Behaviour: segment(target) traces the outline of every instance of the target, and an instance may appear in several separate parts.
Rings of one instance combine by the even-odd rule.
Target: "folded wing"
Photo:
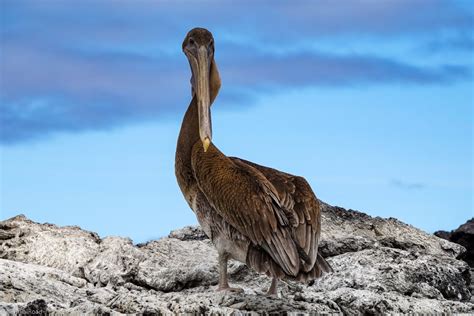
[[[320,218],[320,207],[319,202],[307,181],[302,177],[296,176],[271,168],[259,165],[249,161],[233,157],[229,158],[233,160],[238,160],[260,171],[273,185],[277,191],[282,207],[285,211],[287,216],[290,220],[293,229],[296,244],[304,250],[310,260],[303,263],[302,271],[306,272],[310,271],[317,262],[318,256],[318,247],[321,227]],[[330,270],[328,263],[321,267],[322,272],[329,272]],[[320,261],[325,260],[321,257]]]
[[[222,154],[212,145],[204,155],[199,147],[193,150],[192,163],[194,174],[199,187],[206,197],[208,201],[220,216],[242,234],[249,238],[252,243],[266,251],[271,257],[283,270],[288,276],[296,276],[300,270],[301,262],[301,250],[295,241],[294,230],[290,222],[295,219],[289,219],[287,212],[282,207],[278,192],[272,183],[257,169],[237,159],[230,159]]]

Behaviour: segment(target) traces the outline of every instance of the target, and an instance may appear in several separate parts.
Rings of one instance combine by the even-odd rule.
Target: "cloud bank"
[[[390,44],[402,40],[407,46],[422,47],[442,53],[453,50],[472,52],[472,12],[463,7],[462,2],[390,0],[385,1],[355,0],[336,4],[332,1],[274,1],[266,3],[207,1],[198,3],[158,1],[117,1],[112,5],[97,1],[82,1],[73,5],[64,1],[20,1],[2,1],[0,73],[1,143],[10,144],[37,139],[60,132],[78,132],[86,130],[111,128],[145,120],[154,120],[172,116],[182,111],[189,101],[189,71],[187,62],[180,50],[182,38],[193,26],[203,26],[213,31],[216,41],[216,58],[224,83],[219,102],[243,105],[251,103],[251,95],[281,90],[315,86],[333,88],[356,85],[401,84],[411,85],[448,84],[471,79],[471,65],[453,60],[449,62],[424,62],[423,56],[407,56],[389,51]],[[380,45],[379,54],[373,50]],[[328,45],[341,49],[327,49]]]

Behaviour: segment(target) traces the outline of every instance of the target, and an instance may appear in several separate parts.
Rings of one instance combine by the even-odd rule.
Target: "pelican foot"
[[[277,284],[278,286],[278,280],[277,278],[273,278],[270,286],[266,294],[266,296],[273,297],[278,297]]]
[[[242,293],[245,291],[242,288],[238,287],[228,287],[230,286],[225,287],[221,287],[219,286],[216,291],[221,292],[231,292],[238,293]]]
[[[265,294],[265,296],[273,298],[278,298],[278,294],[276,290],[272,291],[272,289],[269,289]]]

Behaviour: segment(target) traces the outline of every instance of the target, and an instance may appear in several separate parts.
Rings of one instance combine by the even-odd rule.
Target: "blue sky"
[[[174,153],[181,120],[190,99],[189,66],[180,46],[187,31],[196,26],[206,27],[215,34],[216,58],[223,82],[221,92],[212,109],[214,130],[213,142],[226,153],[306,177],[319,198],[331,204],[360,210],[375,216],[395,217],[427,231],[455,228],[473,215],[473,80],[474,62],[473,7],[471,1],[393,0],[232,2],[228,1],[113,1],[83,1],[72,4],[66,1],[0,1],[0,109],[0,144],[1,156],[0,219],[22,213],[37,221],[65,225],[72,224],[107,235],[129,236],[137,243],[165,235],[172,229],[196,222],[194,215],[185,202],[174,178]]]

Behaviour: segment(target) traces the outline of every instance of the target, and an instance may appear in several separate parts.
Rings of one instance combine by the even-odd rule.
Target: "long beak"
[[[212,140],[212,129],[210,109],[210,88],[209,84],[210,68],[210,62],[207,50],[205,46],[201,46],[198,50],[197,59],[197,63],[195,71],[196,76],[195,80],[198,105],[199,128],[200,138],[203,144],[204,152],[206,152]]]

